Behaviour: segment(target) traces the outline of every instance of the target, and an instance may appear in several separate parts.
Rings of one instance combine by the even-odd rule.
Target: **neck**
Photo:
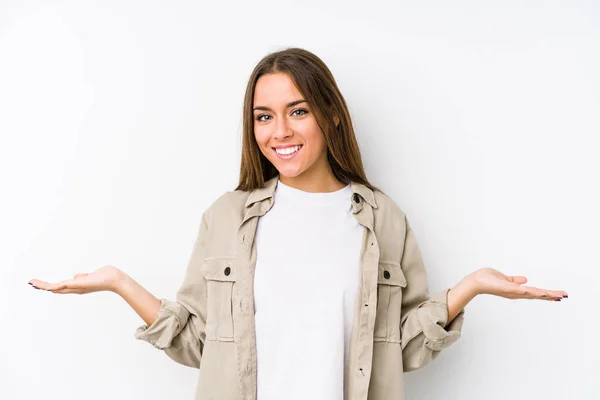
[[[317,173],[310,173],[307,171],[295,177],[287,177],[280,174],[279,180],[286,185],[306,192],[317,193],[327,193],[339,190],[347,186],[336,178],[329,167],[328,170]]]

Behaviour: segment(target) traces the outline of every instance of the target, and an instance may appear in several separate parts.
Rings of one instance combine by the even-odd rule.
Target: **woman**
[[[315,55],[295,47],[267,55],[257,64],[249,80],[244,99],[243,143],[239,187],[220,196],[203,214],[185,278],[174,300],[158,299],[126,274],[113,266],[105,266],[92,273],[77,274],[73,279],[53,284],[35,279],[29,282],[33,287],[63,294],[109,291],[119,294],[146,323],[138,328],[134,336],[159,348],[178,363],[200,369],[196,399],[404,399],[403,372],[423,367],[460,337],[466,305],[477,295],[490,294],[511,299],[542,299],[554,301],[568,296],[564,291],[542,289],[522,285],[528,281],[524,276],[506,276],[493,268],[484,268],[467,275],[457,285],[430,296],[423,260],[405,213],[387,196],[367,181],[347,106],[328,67]]]

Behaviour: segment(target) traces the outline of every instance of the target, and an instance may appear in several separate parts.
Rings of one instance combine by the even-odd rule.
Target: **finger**
[[[73,284],[75,281],[71,280],[67,280],[56,283],[52,283],[35,279],[33,279],[28,283],[31,283],[29,284],[37,289],[46,290],[56,290],[61,289]]]
[[[63,294],[82,294],[82,292],[80,289],[66,288],[65,289],[53,290],[51,290],[52,293]]]
[[[563,296],[559,297],[553,295],[547,291],[545,290],[541,290],[542,294],[535,298],[548,301],[553,301],[560,300],[562,297]]]
[[[559,290],[551,290],[533,287],[532,287],[536,292],[537,293],[541,295],[545,294],[553,298],[561,298],[568,297],[567,293],[563,291]]]
[[[55,291],[64,289],[68,288],[72,289],[79,288],[79,285],[77,281],[73,280],[64,280],[66,281],[57,282],[59,283],[49,285],[46,290]]]
[[[517,290],[516,294],[520,296],[520,298],[529,299],[537,298],[541,298],[542,295],[548,295],[543,291],[537,288],[530,286],[520,286]]]
[[[523,284],[527,282],[528,281],[526,277],[524,276],[507,276],[507,279],[512,282],[519,284]]]
[[[42,281],[38,279],[31,279],[28,283],[31,285],[35,286],[39,286],[44,284],[48,284],[48,282]]]
[[[37,279],[33,279],[28,282],[31,286],[37,289],[49,291],[55,291],[64,289],[68,288],[73,289],[81,289],[83,284],[81,280],[66,280],[56,283],[51,283],[43,281]]]
[[[43,281],[36,279],[32,279],[32,280],[28,282],[31,286],[37,289],[46,290],[52,285],[51,283],[44,281]]]
[[[560,290],[551,290],[550,293],[554,293],[556,296],[564,298],[568,298],[568,293],[564,291]]]
[[[521,286],[520,289],[522,298],[535,299],[543,299],[554,300],[563,298],[562,291],[556,291],[541,289],[536,287],[528,286]]]

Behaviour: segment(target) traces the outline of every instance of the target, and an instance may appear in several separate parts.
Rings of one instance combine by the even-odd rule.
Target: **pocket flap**
[[[396,286],[407,287],[407,282],[405,276],[399,263],[395,262],[381,261],[379,263],[378,280],[378,284],[382,284]]]
[[[237,276],[235,264],[235,259],[231,258],[212,258],[206,258],[203,263],[201,269],[202,274],[207,280],[211,280],[232,282],[236,281],[236,276]]]

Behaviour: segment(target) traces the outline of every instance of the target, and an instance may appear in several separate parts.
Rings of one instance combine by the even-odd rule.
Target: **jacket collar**
[[[352,204],[354,212],[358,212],[362,207],[361,199],[367,202],[372,208],[376,209],[377,205],[375,200],[375,196],[372,190],[368,187],[362,184],[353,181],[351,182],[352,200]],[[279,175],[276,175],[265,183],[264,187],[255,189],[251,192],[245,204],[246,208],[251,207],[254,203],[263,201],[264,200],[272,198],[278,181]]]

